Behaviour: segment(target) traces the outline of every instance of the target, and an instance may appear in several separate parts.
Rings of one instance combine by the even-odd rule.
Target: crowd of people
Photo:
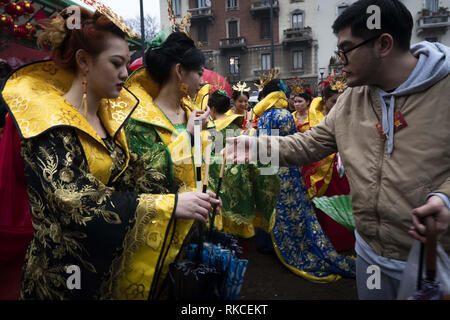
[[[234,85],[232,94],[203,82],[204,56],[183,26],[159,33],[145,53],[145,65],[129,75],[130,54],[126,40],[130,30],[97,10],[94,14],[81,7],[81,28],[66,28],[72,10],[65,9],[47,24],[38,41],[39,45],[50,47],[52,59],[33,63],[2,73],[2,136],[0,142],[0,299],[147,299],[163,288],[170,264],[182,256],[196,225],[208,223],[209,212],[217,211],[213,225],[238,239],[245,259],[249,238],[255,237],[260,253],[274,253],[283,265],[300,277],[318,283],[334,282],[343,277],[356,278],[359,299],[395,299],[409,251],[415,238],[423,242],[426,229],[421,218],[434,215],[442,246],[449,253],[450,189],[450,108],[447,95],[450,69],[450,49],[439,43],[422,42],[410,47],[413,20],[407,8],[398,0],[359,0],[339,16],[331,28],[338,38],[338,58],[343,67],[343,73],[330,73],[317,96],[298,79],[283,81],[271,70],[257,82],[259,103],[249,108],[250,88],[243,80]],[[347,229],[323,212],[313,201],[341,195],[351,197],[355,231]],[[193,152],[196,135],[194,122],[201,122],[203,168],[210,174],[202,178],[195,166],[198,155]],[[367,29],[367,7],[375,4],[381,8],[381,29]],[[67,289],[67,266],[77,265],[81,271],[81,290]],[[372,290],[366,286],[370,264],[381,268],[381,289]],[[278,163],[267,163],[251,154],[251,150],[271,156],[277,154]],[[196,183],[202,179],[208,190],[198,190]],[[236,153],[235,143],[246,148]],[[219,200],[214,192],[221,183]],[[223,157],[228,160],[222,169]]]

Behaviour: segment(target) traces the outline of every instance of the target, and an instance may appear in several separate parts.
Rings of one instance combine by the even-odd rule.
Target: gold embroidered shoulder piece
[[[2,95],[12,115],[16,121],[21,136],[26,139],[34,137],[55,126],[71,126],[87,133],[101,143],[101,139],[83,116],[62,97],[70,88],[74,78],[72,73],[58,68],[53,61],[49,60],[29,64],[17,70],[6,82]],[[137,98],[123,89],[118,99],[102,100],[99,112],[102,122],[110,136],[114,137],[138,103]]]

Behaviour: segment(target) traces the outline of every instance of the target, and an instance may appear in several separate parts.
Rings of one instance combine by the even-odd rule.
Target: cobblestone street
[[[261,254],[256,250],[255,239],[253,238],[249,240],[249,249],[247,257],[249,262],[240,296],[240,300],[357,300],[356,279],[343,278],[336,282],[327,284],[319,284],[308,281],[296,275],[286,268],[278,259],[275,254]]]

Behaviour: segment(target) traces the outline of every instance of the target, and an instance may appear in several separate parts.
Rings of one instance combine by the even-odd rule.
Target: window
[[[261,7],[269,7],[271,6],[270,1],[271,0],[267,0],[265,1],[259,1],[259,2],[258,6]]]
[[[432,12],[437,12],[439,8],[439,0],[426,0],[426,2],[425,4],[427,9],[428,9]]]
[[[296,13],[292,15],[292,28],[302,28],[303,26],[303,14],[301,13]]]
[[[197,32],[198,30],[197,38],[201,43],[206,44],[208,43],[208,35],[207,31],[208,29],[206,24],[199,24],[198,27]]]
[[[239,57],[235,56],[236,57],[230,57],[229,60],[229,73],[232,74],[239,74],[240,61]]]
[[[265,18],[261,18],[260,21],[260,38],[263,39],[269,39],[271,38],[270,29],[270,23],[269,19]]]
[[[338,16],[340,16],[348,7],[348,5],[341,5],[343,6],[338,6]]]
[[[227,8],[230,9],[234,9],[238,8],[238,0],[227,0]]]
[[[208,7],[206,2],[208,1],[205,0],[197,0],[197,6],[198,4],[197,8],[204,8]]]
[[[180,0],[173,0],[172,3],[175,16],[181,16],[181,13]]]
[[[236,20],[232,20],[228,22],[228,38],[237,38],[238,36],[238,21]]]
[[[302,69],[303,67],[302,51],[293,51],[293,69]]]
[[[270,70],[271,68],[271,55],[269,54],[262,54],[261,57],[261,70],[265,71],[266,70]]]

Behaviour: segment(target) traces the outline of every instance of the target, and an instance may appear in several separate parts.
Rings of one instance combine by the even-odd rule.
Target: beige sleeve
[[[444,182],[438,189],[433,191],[433,193],[441,193],[445,194],[449,199],[450,197],[450,177],[448,177]]]
[[[277,160],[280,166],[304,166],[320,160],[337,151],[337,147],[335,137],[335,121],[338,110],[335,106],[325,118],[322,122],[305,132],[282,137],[280,136],[262,136],[258,138],[258,156],[265,155],[271,159],[272,165],[276,165]]]

